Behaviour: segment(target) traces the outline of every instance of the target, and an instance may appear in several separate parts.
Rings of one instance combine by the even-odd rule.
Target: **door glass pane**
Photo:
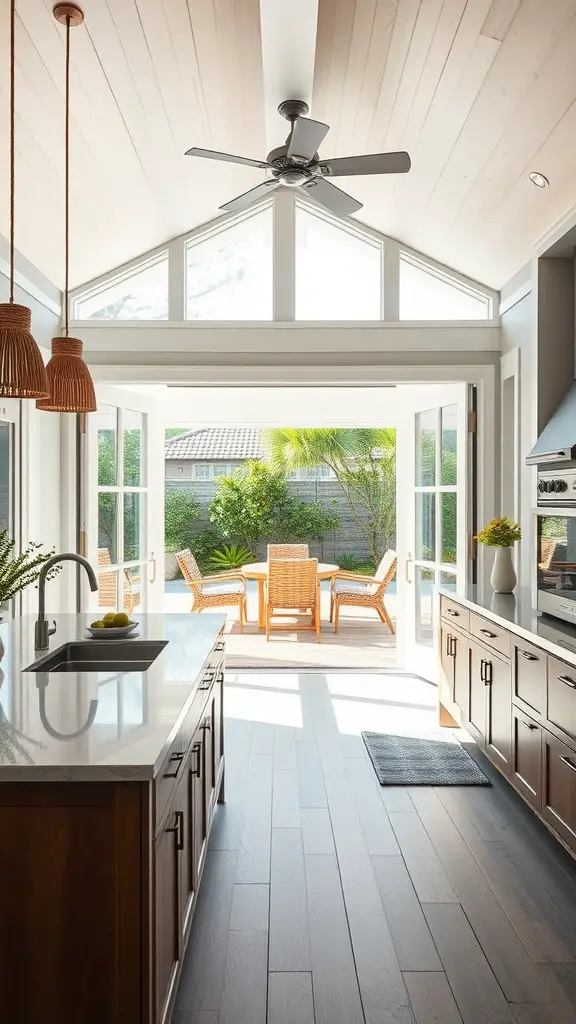
[[[100,571],[97,575],[98,587],[98,591],[96,595],[98,607],[97,616],[101,618],[106,613],[112,611],[116,612],[118,609],[118,598],[117,594],[118,580],[118,570],[111,570],[109,571]]]
[[[117,482],[117,409],[106,406],[101,406],[96,413],[92,414],[96,419],[98,434],[98,485],[103,486],[116,486]]]
[[[441,562],[445,564],[456,564],[457,530],[457,496],[456,492],[440,493],[441,521]]]
[[[438,410],[430,410],[425,412],[418,413],[416,419],[417,455],[416,484],[420,486],[433,486],[436,482],[436,457],[438,422]]]
[[[143,417],[141,413],[128,410],[123,412],[123,448],[124,470],[124,485],[134,487],[143,486],[142,471],[142,443]]]
[[[12,510],[11,477],[12,469],[11,465],[12,427],[9,423],[0,423],[0,531],[12,531]]]
[[[457,415],[458,409],[456,405],[442,407],[441,413],[441,485],[457,485]]]
[[[98,556],[100,565],[115,564],[118,560],[118,547],[117,543],[118,531],[118,495],[113,492],[99,492],[98,497]]]
[[[435,561],[436,513],[436,493],[425,492],[416,494],[416,519],[417,533],[416,556],[417,560]]]
[[[381,320],[381,289],[382,285],[381,262],[382,245],[367,238],[363,238],[316,215],[312,212],[297,205],[296,210],[296,320]]]
[[[143,612],[143,600],[144,594],[146,565],[140,565],[125,569],[123,575],[123,600],[122,607],[130,616],[137,611]]]
[[[187,319],[216,321],[249,320],[271,320],[273,315],[272,258],[272,208],[268,207],[210,237],[188,243],[186,254]]]
[[[415,571],[416,601],[416,642],[427,647],[432,647],[434,642],[433,633],[433,596],[435,581],[435,569],[416,566]]]
[[[455,592],[457,588],[457,578],[454,574],[446,572],[442,572],[438,575],[440,575],[439,582],[442,587],[446,588]]]
[[[145,497],[143,493],[125,492],[123,498],[123,525],[124,547],[124,561],[133,561],[145,557],[144,544],[144,505]]]

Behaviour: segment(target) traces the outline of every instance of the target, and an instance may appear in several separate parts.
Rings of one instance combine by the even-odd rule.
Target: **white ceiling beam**
[[[318,0],[260,0],[261,30],[266,137],[268,151],[282,144],[288,134],[287,123],[283,121],[277,110],[279,104],[286,99],[301,99],[310,105],[312,97],[318,15]]]

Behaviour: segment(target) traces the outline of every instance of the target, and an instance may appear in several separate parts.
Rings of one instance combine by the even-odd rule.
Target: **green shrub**
[[[168,488],[165,495],[165,548],[167,552],[177,552],[185,548],[192,549],[195,523],[199,514],[200,506],[197,500],[190,490]]]
[[[349,553],[336,556],[336,562],[344,571],[361,573],[363,575],[372,576],[375,571],[375,567],[367,562],[366,556],[352,553],[348,554]]]
[[[207,528],[197,534],[193,539],[190,548],[202,572],[206,572],[210,571],[210,560],[215,551],[222,546],[223,540],[222,534],[215,530]]]
[[[214,551],[209,560],[209,566],[215,570],[237,569],[254,559],[251,551],[241,545],[233,544],[231,545],[224,545],[221,550]]]

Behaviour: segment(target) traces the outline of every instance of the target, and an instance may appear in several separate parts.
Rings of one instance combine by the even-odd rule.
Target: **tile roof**
[[[226,427],[224,428],[203,428],[186,432],[167,441],[165,445],[165,459],[178,460],[202,460],[206,461],[256,459],[263,458],[263,450],[260,428],[246,428]]]

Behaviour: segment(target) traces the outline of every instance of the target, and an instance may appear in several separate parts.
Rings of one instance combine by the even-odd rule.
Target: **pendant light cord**
[[[65,269],[64,292],[64,336],[69,337],[69,206],[70,202],[69,191],[70,137],[70,34],[71,20],[69,14],[66,19],[66,61],[65,84]]]
[[[9,216],[10,224],[9,247],[10,276],[9,283],[9,302],[14,304],[14,247],[15,225],[15,12],[16,0],[11,0],[10,13],[10,112],[9,119],[10,149],[9,153],[10,169],[10,201]]]

